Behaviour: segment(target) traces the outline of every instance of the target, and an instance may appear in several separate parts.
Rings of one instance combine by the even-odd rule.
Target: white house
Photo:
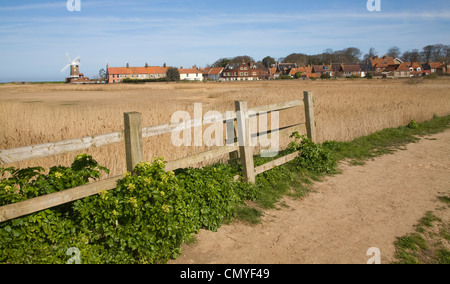
[[[180,76],[180,80],[197,81],[201,81],[203,80],[203,76],[202,71],[197,69],[195,65],[193,68],[189,69],[183,69],[182,66],[179,70]]]

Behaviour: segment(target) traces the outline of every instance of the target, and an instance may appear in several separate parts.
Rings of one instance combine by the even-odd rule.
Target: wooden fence
[[[268,135],[277,131],[280,136],[287,135],[299,130],[300,125],[306,124],[307,136],[315,142],[315,125],[314,118],[313,97],[311,92],[304,92],[303,99],[248,109],[246,101],[235,101],[235,111],[232,116],[224,114],[225,119],[218,120],[216,116],[199,119],[194,119],[176,124],[167,124],[141,128],[141,114],[136,112],[124,113],[124,131],[101,135],[81,138],[57,142],[5,150],[0,150],[0,164],[10,163],[88,149],[116,143],[125,142],[127,170],[131,172],[137,164],[143,160],[143,138],[169,133],[220,122],[227,123],[227,138],[234,137],[233,143],[208,151],[168,162],[166,166],[166,171],[170,171],[191,166],[202,162],[229,154],[238,152],[243,169],[243,178],[248,182],[255,182],[255,176],[292,160],[300,153],[294,153],[280,158],[255,168],[253,161],[253,148],[249,145],[253,135],[249,132],[249,113],[273,112],[303,106],[305,110],[306,123],[301,123],[278,129],[272,129],[264,133],[257,133],[256,136]],[[0,207],[0,223],[9,220],[74,201],[97,194],[102,191],[115,189],[118,180],[124,177],[123,175],[113,177],[82,186]],[[235,139],[243,136],[247,139]]]

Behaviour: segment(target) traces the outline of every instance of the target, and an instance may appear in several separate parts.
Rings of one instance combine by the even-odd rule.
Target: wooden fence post
[[[125,139],[126,155],[127,171],[132,172],[136,165],[144,160],[143,149],[142,132],[141,117],[141,113],[135,112],[124,113],[124,123],[125,129],[124,133]]]
[[[226,120],[226,130],[227,128],[226,137],[226,146],[230,146],[234,145],[237,141],[236,136],[237,138],[236,124],[234,120],[235,119],[230,119]],[[229,153],[229,160],[232,161],[237,160],[239,157],[239,153],[238,151],[234,151]]]
[[[306,122],[307,134],[308,138],[314,142],[316,142],[316,130],[315,125],[314,110],[313,97],[312,92],[309,92],[305,91],[304,94],[304,100],[305,112]]]
[[[245,101],[235,101],[235,108],[237,120],[238,135],[239,149],[239,154],[241,159],[241,163],[243,167],[243,172],[244,178],[246,182],[255,183],[255,173],[253,157],[253,150],[250,145],[251,141],[251,135],[249,127],[249,120],[247,102]]]

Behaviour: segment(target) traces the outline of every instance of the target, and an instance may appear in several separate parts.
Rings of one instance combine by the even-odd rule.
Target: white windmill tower
[[[70,74],[69,78],[73,79],[75,78],[79,78],[80,76],[79,67],[80,63],[81,65],[80,56],[77,57],[73,60],[72,61],[68,53],[66,53],[66,54],[69,64],[64,67],[61,71],[62,72],[63,72],[68,68],[70,67]]]

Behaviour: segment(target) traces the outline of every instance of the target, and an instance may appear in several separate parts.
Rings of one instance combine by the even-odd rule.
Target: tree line
[[[295,63],[299,66],[316,65],[335,63],[365,62],[374,56],[385,56],[398,58],[405,62],[450,62],[450,45],[438,44],[424,46],[422,50],[414,49],[407,51],[402,51],[399,47],[395,46],[389,48],[386,54],[378,54],[374,47],[370,48],[368,52],[364,54],[359,48],[354,47],[350,47],[340,50],[334,51],[331,49],[326,49],[322,53],[314,55],[309,55],[302,53],[293,53],[285,57],[275,59],[274,57],[268,56],[259,61],[247,55],[243,56],[238,56],[231,58],[220,58],[210,66],[215,67],[224,67],[231,63],[241,63],[243,59],[247,62],[254,61],[258,66],[268,68],[277,62],[282,63]]]

